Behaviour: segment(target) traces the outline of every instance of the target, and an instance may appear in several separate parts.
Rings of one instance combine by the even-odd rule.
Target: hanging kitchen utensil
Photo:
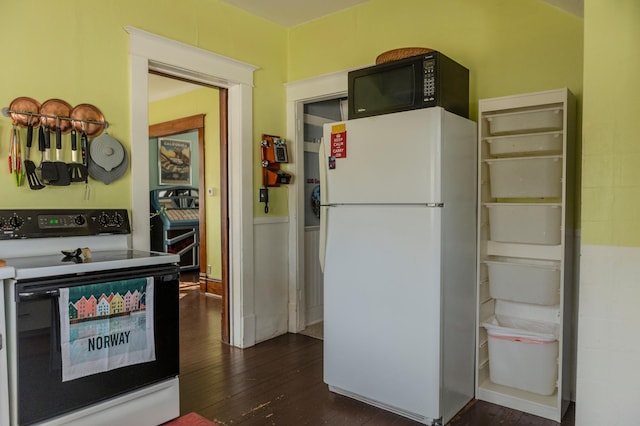
[[[41,172],[41,176],[43,180],[46,184],[53,184],[58,178],[57,169],[55,165],[51,160],[50,155],[50,133],[48,128],[42,123],[41,129],[43,133],[44,147],[44,161],[40,164]]]
[[[16,152],[15,143],[15,130],[17,125],[15,121],[14,121],[12,125],[10,136],[10,146],[8,160],[8,164],[9,174],[12,174],[15,167],[15,150]]]
[[[27,97],[18,97],[11,102],[9,106],[10,115],[13,121],[22,126],[27,127],[30,121],[34,127],[39,126],[39,122],[35,121],[34,115],[39,114],[41,104],[33,98]]]
[[[88,169],[88,139],[84,133],[82,133],[81,140],[81,150],[82,162],[83,166],[87,169],[87,173],[85,175],[85,183],[84,200],[87,201],[90,199],[90,187],[88,181],[89,174]]]
[[[68,172],[71,182],[81,182],[85,181],[88,171],[84,164],[78,162],[78,158],[77,155],[78,151],[77,140],[77,134],[75,128],[72,128],[71,133],[71,149],[72,163],[67,164],[68,168]],[[86,138],[86,134],[82,133],[82,138]]]
[[[38,149],[40,153],[40,161],[38,167],[36,168],[36,172],[41,182],[43,180],[42,177],[42,167],[44,160],[45,142],[44,131],[44,127],[40,126],[38,130]]]
[[[72,121],[72,126],[79,132],[84,131],[88,137],[95,137],[101,134],[106,125],[102,112],[96,107],[90,104],[79,104],[73,108],[70,114]]]
[[[26,148],[26,152],[25,161],[30,159],[30,153],[33,140],[33,131],[34,127],[31,119],[27,124],[27,133]]]
[[[125,149],[119,141],[105,133],[90,142],[88,150],[88,167],[89,175],[93,178],[101,181],[107,185],[121,177],[125,174],[128,166],[128,157]]]
[[[66,186],[70,184],[70,178],[68,169],[67,164],[63,161],[62,150],[62,130],[60,124],[60,120],[56,120],[55,135],[56,133],[56,160],[54,163],[56,170],[58,178],[50,184],[57,186]]]
[[[119,165],[108,171],[96,164],[90,155],[88,159],[89,160],[88,171],[90,176],[95,179],[101,181],[105,184],[108,185],[121,177],[126,173],[128,166],[128,156],[126,152],[125,153],[122,161]]]
[[[61,134],[66,133],[71,129],[70,113],[72,109],[71,105],[64,100],[52,98],[46,101],[40,106],[41,121],[41,125],[45,127],[45,160],[41,168],[43,180],[48,184],[53,185],[68,185],[68,173],[64,162],[64,169],[60,168],[50,160],[50,130],[55,129],[57,137],[59,129],[60,136],[57,140],[61,141]],[[59,170],[65,172],[60,176]],[[57,182],[61,179],[60,183]]]
[[[50,99],[45,101],[40,108],[41,120],[42,125],[50,129],[54,129],[59,126],[63,135],[69,132],[71,128],[70,112],[72,111],[72,106],[63,100],[57,99]]]
[[[10,138],[10,152],[8,160],[9,172],[15,176],[16,186],[21,186],[23,181],[24,173],[22,165],[21,152],[21,148],[19,136],[17,127],[18,123],[13,120]]]
[[[14,162],[13,158],[15,149],[14,146],[15,141],[14,140],[14,129],[16,125],[17,124],[13,124],[10,135],[10,143],[8,161],[8,166],[9,174],[13,174]]]
[[[107,172],[119,165],[120,165],[124,157],[124,148],[120,142],[108,134],[104,134],[93,139],[89,145],[89,158],[95,163],[107,171]]]
[[[27,175],[27,179],[30,189],[35,190],[43,189],[45,187],[40,181],[37,175],[37,169],[35,164],[30,158],[30,152],[33,140],[33,123],[30,121],[27,128],[26,155],[24,163],[25,169]]]
[[[25,168],[30,189],[35,190],[43,189],[45,187],[39,179],[37,173],[37,169],[35,163],[28,159],[25,163]]]
[[[16,136],[17,145],[16,156],[16,169],[14,172],[16,179],[16,186],[21,187],[23,184],[25,175],[23,162],[22,158],[21,145],[20,140],[18,136],[18,129],[15,130]]]

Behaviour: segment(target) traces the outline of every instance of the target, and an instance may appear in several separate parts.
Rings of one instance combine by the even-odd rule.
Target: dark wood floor
[[[241,425],[335,425],[400,426],[418,425],[418,423],[357,401],[330,392],[322,379],[322,341],[298,334],[287,334],[243,350],[220,344],[220,299],[204,295],[197,290],[185,292],[180,304],[181,354],[180,395],[181,413],[195,412],[224,426]],[[549,426],[558,423],[481,401],[471,404],[449,424],[453,426],[514,425]],[[561,425],[574,425],[572,407]]]

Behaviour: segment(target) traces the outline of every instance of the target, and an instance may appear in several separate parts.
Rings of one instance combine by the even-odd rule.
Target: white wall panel
[[[254,299],[255,342],[257,343],[288,332],[288,267],[288,235],[289,225],[287,217],[268,217],[254,220],[254,280],[255,284]]]
[[[576,407],[576,425],[586,426],[597,425],[626,425],[637,424],[640,414],[640,384],[638,380],[640,368],[640,339],[637,334],[640,329],[640,278],[637,274],[637,266],[640,262],[640,248],[583,245],[581,255],[581,274],[578,329],[577,384]]]

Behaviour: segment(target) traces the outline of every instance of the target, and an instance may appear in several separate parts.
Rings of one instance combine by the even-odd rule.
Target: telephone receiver
[[[270,163],[288,163],[288,154],[287,149],[286,140],[281,138],[275,137],[266,137],[261,142],[262,151],[261,149],[262,161],[267,161]]]

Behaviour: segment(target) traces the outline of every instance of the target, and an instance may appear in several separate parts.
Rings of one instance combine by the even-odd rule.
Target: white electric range
[[[127,210],[118,209],[42,210],[0,210],[0,258],[7,262],[10,277],[5,277],[3,290],[6,325],[6,343],[2,348],[8,362],[9,424],[84,425],[157,425],[179,416],[179,398],[178,255],[134,250],[130,249],[130,228]],[[107,367],[69,379],[68,369],[76,368],[72,350],[66,352],[64,336],[88,330],[97,333],[93,341],[108,341],[109,327],[128,325],[128,320],[146,333],[145,347],[149,357],[129,365]],[[140,291],[127,292],[126,298],[117,291],[76,300],[63,298],[81,291],[96,288],[117,288],[121,285],[138,285],[144,283]],[[134,357],[130,354],[117,357],[106,356],[108,360]],[[107,306],[106,316],[98,318],[101,307]],[[69,320],[66,330],[60,323]],[[0,408],[4,411],[0,390]],[[0,425],[8,420],[0,416]]]
[[[9,409],[9,397],[8,374],[6,350],[6,330],[4,312],[4,295],[3,291],[0,291],[0,426],[10,425]],[[0,284],[6,279],[12,278],[15,274],[15,270],[11,267],[5,267],[0,267]]]

